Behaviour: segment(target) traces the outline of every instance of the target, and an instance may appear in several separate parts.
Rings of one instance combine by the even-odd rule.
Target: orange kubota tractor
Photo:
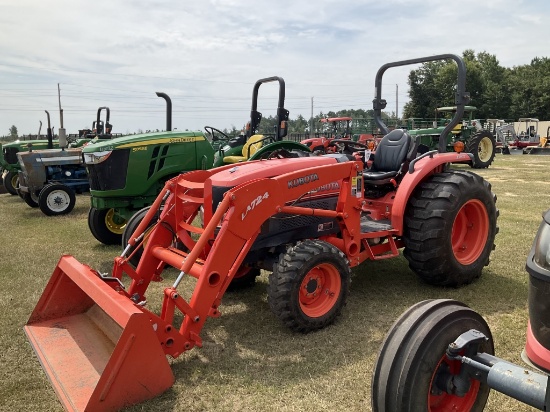
[[[378,124],[385,133],[369,169],[356,153],[340,153],[321,156],[260,160],[187,173],[169,180],[130,239],[122,255],[115,258],[112,274],[102,274],[69,256],[62,256],[24,330],[66,410],[114,410],[154,397],[170,387],[175,381],[166,356],[176,357],[202,343],[201,331],[207,319],[218,317],[225,290],[235,281],[253,280],[261,268],[270,270],[267,302],[277,317],[293,331],[308,332],[330,325],[341,312],[349,292],[351,268],[365,261],[397,257],[402,247],[411,269],[429,284],[456,286],[474,281],[488,262],[497,230],[495,198],[488,183],[470,171],[448,169],[451,162],[468,163],[472,157],[465,153],[444,153],[446,147],[415,157],[416,143],[401,129],[389,133],[380,116],[386,102],[381,99],[382,77],[387,68],[450,58],[458,64],[457,113],[444,132],[445,136],[458,122],[469,95],[465,91],[465,65],[457,55],[441,55],[386,64],[377,72],[374,108]],[[180,272],[172,285],[165,286],[159,313],[153,311],[146,296],[151,281],[161,281],[163,269],[171,265]],[[185,276],[197,279],[190,298],[184,299],[177,288]],[[142,253],[135,265],[131,263],[132,253]]]

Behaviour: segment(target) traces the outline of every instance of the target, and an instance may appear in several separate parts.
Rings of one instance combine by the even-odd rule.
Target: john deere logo
[[[289,189],[297,187],[301,185],[307,184],[314,181],[319,180],[318,174],[314,173],[313,174],[307,175],[306,176],[294,179],[288,181],[288,187]]]

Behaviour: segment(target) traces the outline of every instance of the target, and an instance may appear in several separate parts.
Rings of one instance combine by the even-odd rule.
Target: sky
[[[302,114],[306,119],[313,115],[346,109],[372,109],[375,73],[385,63],[446,53],[461,55],[465,49],[494,54],[504,68],[529,64],[534,57],[550,57],[550,2],[546,0],[376,0],[277,0],[204,0],[196,2],[168,0],[0,0],[0,136],[9,133],[10,126],[15,125],[20,135],[38,132],[41,120],[43,135],[47,126],[45,109],[49,111],[54,131],[60,127],[58,83],[63,111],[63,125],[69,134],[91,127],[99,106],[109,106],[113,132],[125,133],[166,128],[165,103],[154,92],[168,93],[173,103],[173,128],[195,130],[210,126],[220,129],[242,128],[249,118],[253,85],[259,79],[274,76],[284,77],[286,88],[286,107],[293,119]],[[386,111],[401,113],[408,98],[407,75],[414,66],[386,70],[382,83],[382,97],[388,101]],[[274,83],[260,86],[258,108],[265,117],[275,115],[278,89]]]

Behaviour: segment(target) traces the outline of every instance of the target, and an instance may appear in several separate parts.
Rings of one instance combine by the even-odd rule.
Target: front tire
[[[12,195],[17,195],[17,189],[19,184],[18,179],[18,172],[8,171],[4,176],[3,180],[4,186],[7,192]]]
[[[496,141],[494,136],[488,131],[484,130],[473,134],[468,140],[466,144],[466,152],[473,154],[474,160],[470,163],[473,168],[488,168],[493,162],[496,152]]]
[[[47,185],[40,191],[38,204],[43,213],[48,216],[54,216],[67,214],[71,212],[75,206],[76,200],[75,192],[69,187],[63,184],[53,183]]]
[[[29,192],[21,192],[20,190],[20,196],[28,206],[32,208],[36,208],[40,206],[39,205],[38,200],[39,200],[38,196],[34,195]]]
[[[102,243],[108,245],[120,245],[122,240],[122,235],[127,222],[126,220],[117,216],[114,209],[102,209],[100,210],[92,207],[89,212],[88,219],[88,225],[91,232],[96,239]]]
[[[434,175],[417,187],[411,196],[405,214],[404,242],[405,246],[404,255],[409,263],[409,267],[424,281],[433,285],[456,287],[470,282],[479,277],[484,266],[488,265],[490,253],[494,248],[494,238],[498,232],[497,219],[496,196],[492,193],[490,184],[481,177],[468,171],[452,171]]]
[[[149,210],[151,206],[148,206],[138,211],[129,219],[124,228],[122,235],[122,248],[125,249],[132,235],[142,221]],[[128,254],[133,254],[129,261],[132,264],[137,267],[143,253],[144,247],[146,244],[146,239],[141,246],[134,253],[135,247],[131,248],[128,252]],[[148,232],[150,232],[156,223],[160,215],[161,209],[154,216],[148,224],[144,232],[146,236]]]
[[[279,260],[269,278],[268,291],[268,302],[271,309],[274,313],[286,326],[292,330],[305,333],[322,328],[332,323],[340,314],[345,304],[349,291],[351,272],[348,261],[343,253],[334,246],[326,242],[318,240],[306,240],[291,247],[284,253],[280,255]]]
[[[388,332],[379,350],[372,381],[372,408],[374,412],[452,411],[482,411],[489,395],[489,388],[486,383],[470,379],[470,387],[465,396],[459,396],[447,390],[442,383],[447,381],[451,376],[459,373],[462,365],[459,361],[446,359],[446,350],[448,345],[465,332],[473,328],[483,333],[489,339],[480,346],[480,351],[493,355],[494,351],[493,339],[488,325],[480,315],[460,302],[450,300],[440,299],[420,302],[410,308],[396,321]]]

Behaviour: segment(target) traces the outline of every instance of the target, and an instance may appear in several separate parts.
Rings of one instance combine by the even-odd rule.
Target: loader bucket
[[[124,295],[120,294],[111,287],[89,267],[80,263],[71,256],[62,256],[24,330],[63,406],[69,411],[113,411],[157,396],[173,385],[174,377],[148,315]]]

